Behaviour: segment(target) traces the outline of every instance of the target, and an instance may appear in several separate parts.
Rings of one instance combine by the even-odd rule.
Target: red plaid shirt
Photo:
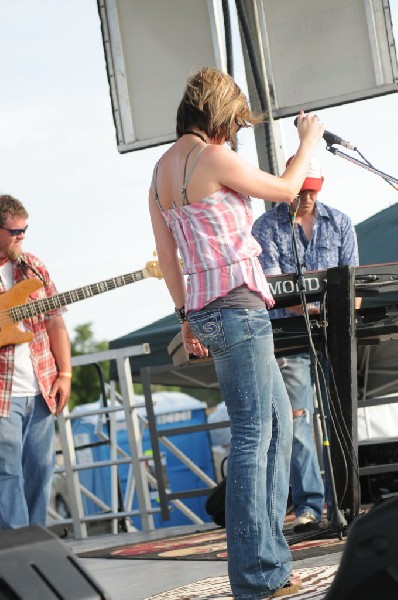
[[[50,399],[49,395],[52,384],[57,374],[57,369],[54,357],[50,349],[50,344],[45,325],[45,321],[61,314],[66,310],[63,308],[29,318],[23,321],[26,331],[33,332],[34,338],[29,344],[33,367],[37,378],[40,390],[51,412],[55,415],[56,405],[54,399]],[[31,300],[43,299],[57,294],[56,288],[44,264],[37,258],[30,254],[24,254],[22,258],[27,264],[17,261],[13,262],[13,274],[15,284],[24,279],[38,277],[35,271],[44,279],[45,285],[30,295]],[[13,375],[14,371],[15,345],[10,344],[0,348],[0,417],[9,417]],[[0,293],[6,292],[0,277]],[[28,265],[33,266],[33,271]]]

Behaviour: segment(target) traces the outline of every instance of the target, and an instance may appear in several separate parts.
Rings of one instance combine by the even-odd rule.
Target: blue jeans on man
[[[293,439],[291,463],[291,493],[295,516],[299,517],[307,513],[313,516],[316,522],[321,520],[323,512],[325,493],[323,480],[321,475],[317,451],[314,436],[313,418],[314,414],[314,385],[311,370],[311,362],[309,353],[301,353],[284,357],[281,366],[281,373],[286,386],[292,409],[303,412],[300,416],[293,417]]]
[[[11,397],[11,411],[9,417],[0,417],[0,529],[17,528],[34,524],[45,526],[53,471],[55,462],[54,445],[54,420],[42,395],[24,397]]]
[[[228,460],[226,503],[226,522],[229,576],[234,597],[238,600],[253,600],[260,599],[283,586],[291,576],[291,553],[282,531],[286,509],[288,492],[292,433],[292,411],[274,354],[272,326],[266,309],[225,309],[194,311],[188,315],[190,326],[200,341],[207,346],[213,357],[221,392],[226,404],[231,424],[231,448]]]

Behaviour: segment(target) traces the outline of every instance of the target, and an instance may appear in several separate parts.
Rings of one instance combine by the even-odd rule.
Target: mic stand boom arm
[[[391,176],[377,169],[360,153],[358,149],[356,150],[364,160],[364,162],[343,152],[337,148],[331,145],[327,145],[326,149],[333,154],[345,159],[369,171],[385,180],[391,186],[398,191],[398,179]]]

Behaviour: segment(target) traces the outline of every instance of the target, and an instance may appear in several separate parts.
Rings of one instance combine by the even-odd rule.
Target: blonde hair
[[[195,126],[205,132],[208,137],[218,140],[223,139],[233,147],[237,146],[237,132],[242,127],[248,127],[264,121],[264,115],[253,113],[250,109],[247,99],[231,76],[215,68],[203,67],[187,80],[185,92],[178,108],[176,133],[179,138],[190,129]]]

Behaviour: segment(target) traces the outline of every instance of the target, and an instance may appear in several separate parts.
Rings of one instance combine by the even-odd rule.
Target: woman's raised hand
[[[304,111],[300,111],[300,113],[297,119],[297,127],[300,141],[307,139],[317,142],[321,139],[325,130],[325,125],[319,118],[316,114],[308,113],[310,114],[305,115]]]

